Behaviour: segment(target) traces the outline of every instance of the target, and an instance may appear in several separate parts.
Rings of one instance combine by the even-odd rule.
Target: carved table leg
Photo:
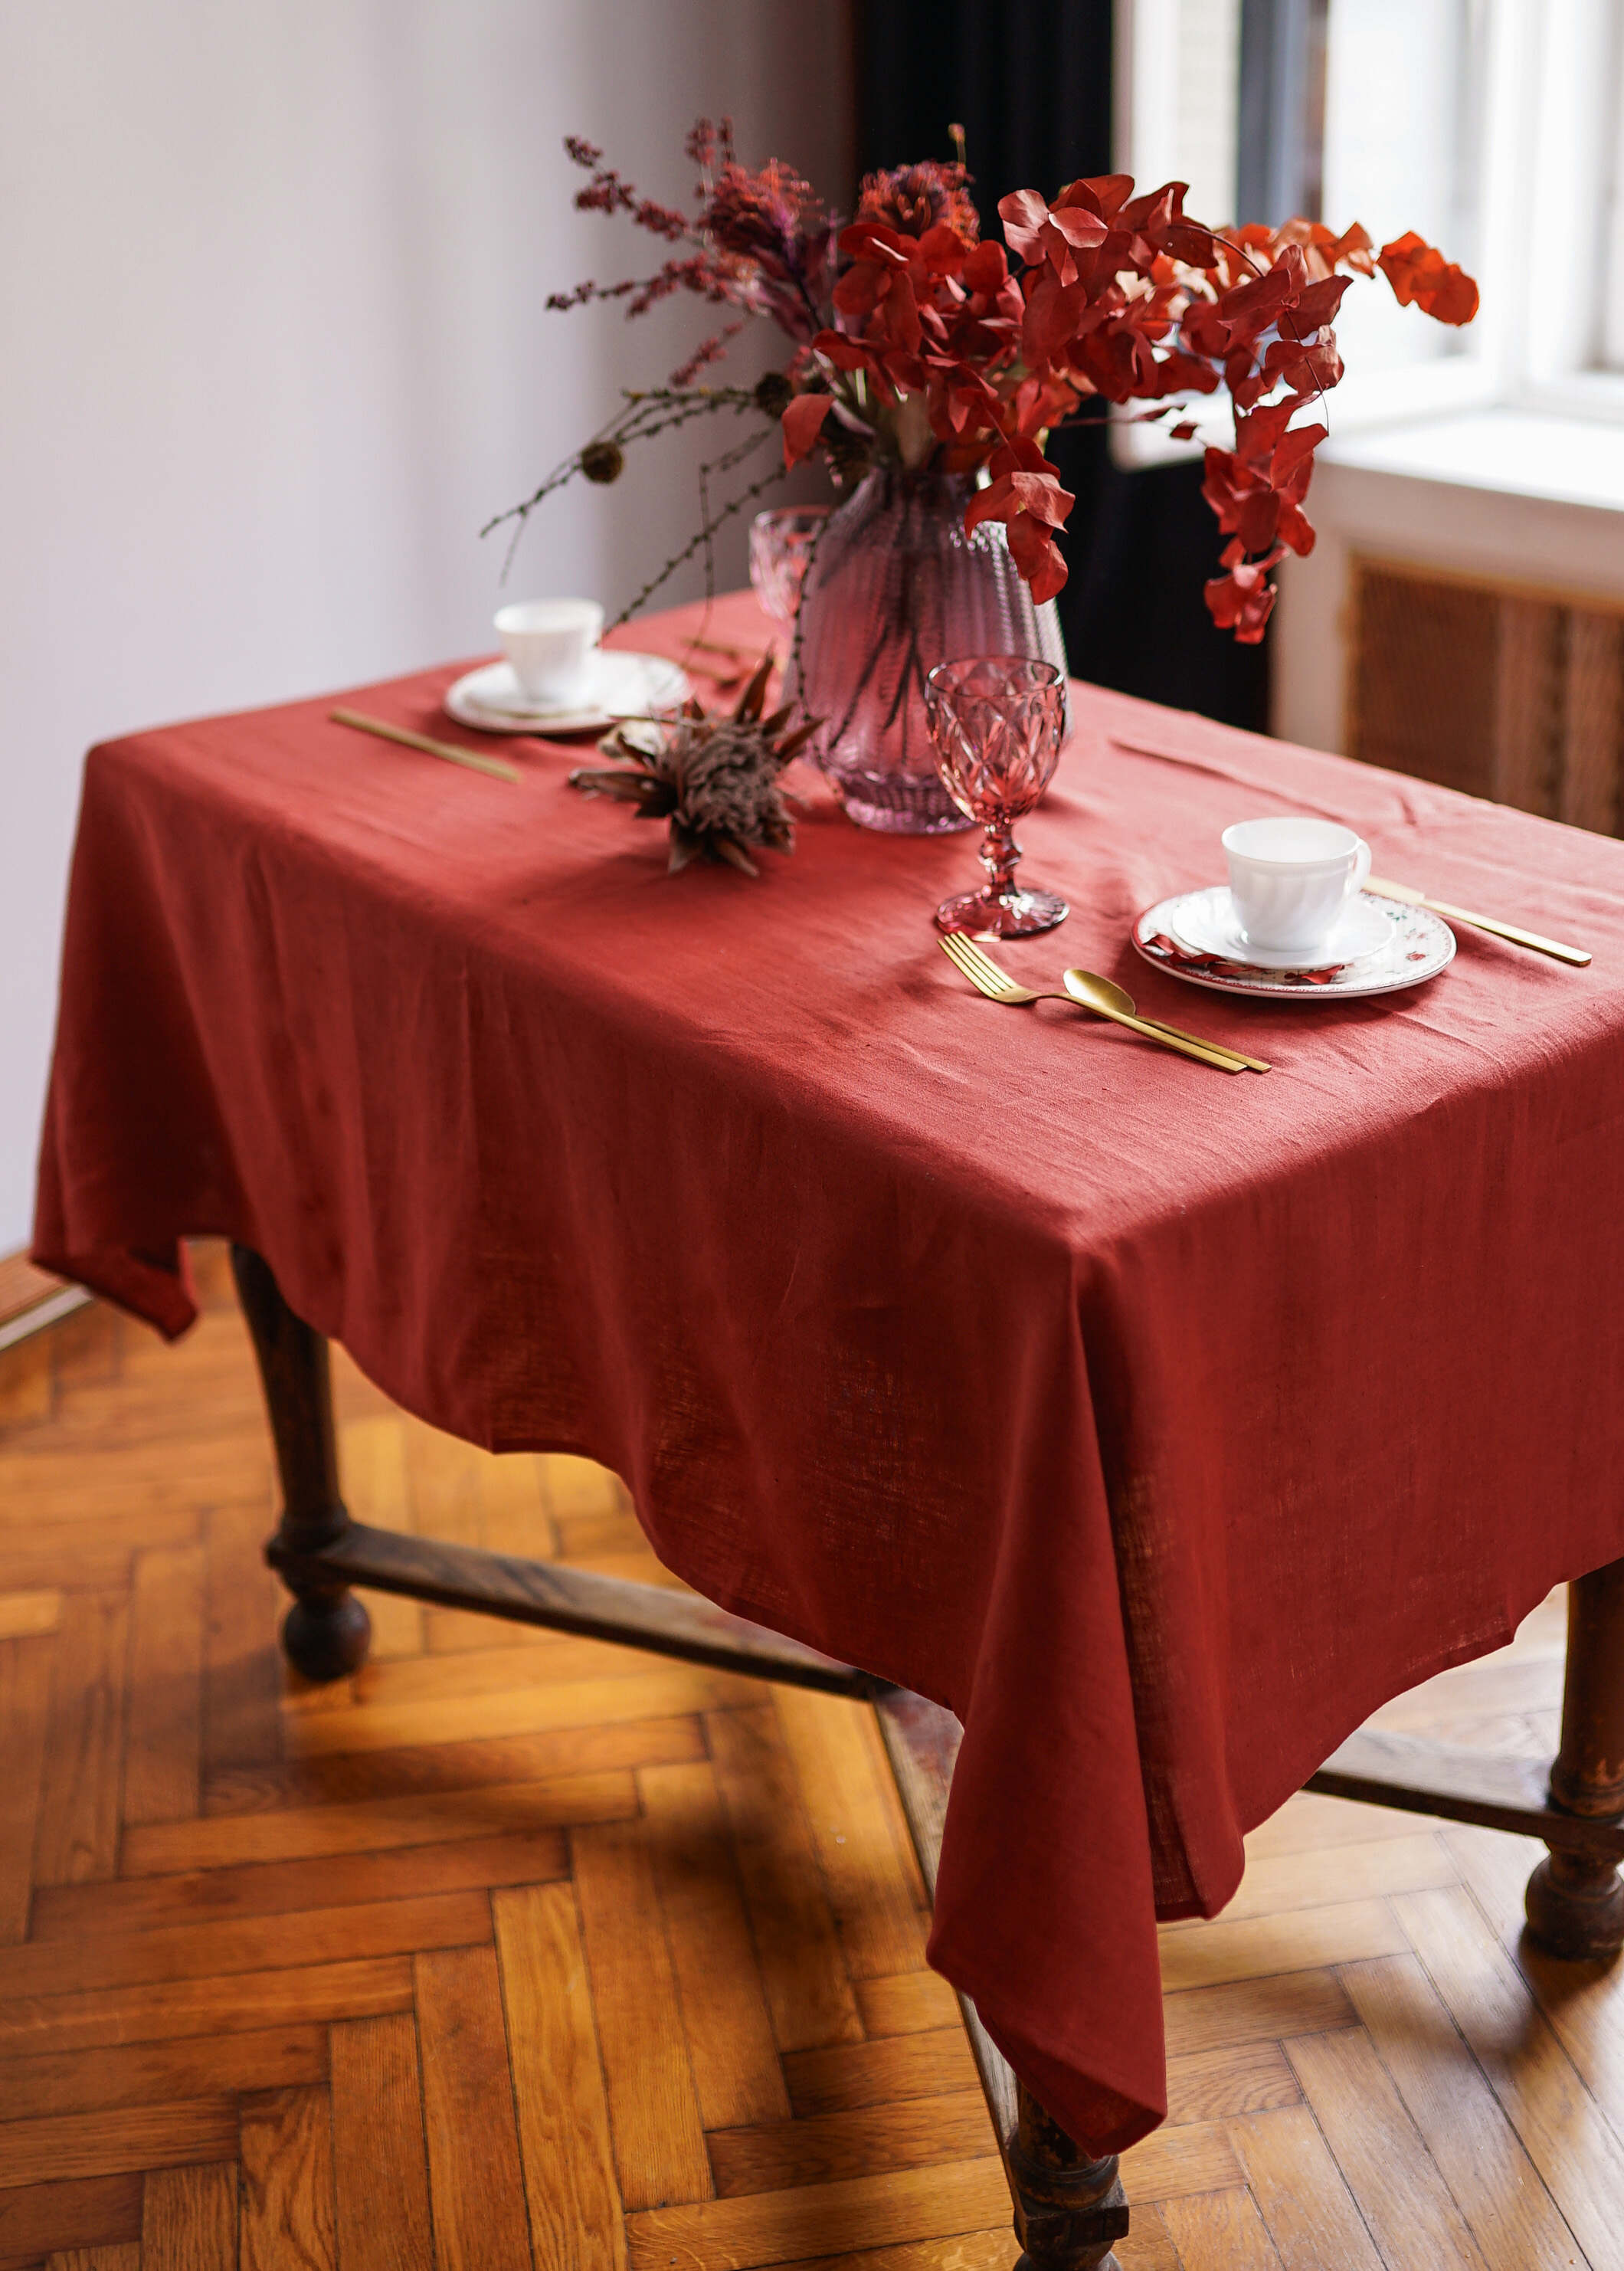
[[[252,1249],[233,1245],[232,1263],[241,1302],[255,1345],[277,1456],[284,1500],[279,1530],[267,1552],[274,1567],[280,1555],[309,1554],[329,1545],[350,1528],[350,1516],[339,1493],[327,1343],[288,1309],[268,1264]],[[295,1597],[281,1627],[284,1649],[295,1668],[313,1681],[332,1680],[356,1669],[365,1658],[371,1633],[367,1611],[342,1582],[304,1578],[286,1581]]]
[[[1560,1751],[1550,1776],[1550,1802],[1564,1813],[1598,1820],[1624,1820],[1624,1560],[1617,1560],[1574,1582],[1569,1588],[1568,1659]],[[1553,1850],[1535,1871],[1527,1888],[1526,1911],[1531,1934],[1551,1954],[1571,1960],[1613,1956],[1624,1947],[1624,1883],[1611,1860]]]
[[[1129,2216],[1114,2156],[1093,2160],[1064,2132],[1025,2088],[1017,2081],[1017,2118],[1014,2137],[1006,2146],[1004,2156],[1015,2206],[1015,2230],[1024,2251],[1016,2271],[1121,2271],[1111,2244],[1129,2232]]]

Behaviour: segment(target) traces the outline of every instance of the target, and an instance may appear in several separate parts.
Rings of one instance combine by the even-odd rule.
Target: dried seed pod
[[[782,788],[779,777],[823,721],[808,719],[792,727],[789,706],[763,715],[774,657],[765,654],[730,717],[708,716],[691,700],[673,719],[632,734],[622,725],[599,743],[601,754],[628,762],[611,768],[578,769],[569,775],[571,784],[587,793],[607,795],[637,806],[638,816],[668,818],[671,873],[702,856],[758,875],[752,853],[766,848],[788,853],[793,847],[792,798]]]

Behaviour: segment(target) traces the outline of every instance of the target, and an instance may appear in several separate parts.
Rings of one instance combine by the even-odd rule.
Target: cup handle
[[[1369,845],[1362,839],[1359,839],[1354,867],[1346,897],[1357,896],[1363,889],[1371,871],[1372,853]]]

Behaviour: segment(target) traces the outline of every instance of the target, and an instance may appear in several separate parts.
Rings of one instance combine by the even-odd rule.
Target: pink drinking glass
[[[986,831],[980,853],[989,880],[981,890],[946,899],[936,911],[935,922],[943,931],[1004,938],[1042,934],[1066,920],[1069,904],[1053,892],[1017,887],[1014,872],[1023,855],[1013,839],[1012,823],[1035,807],[1056,769],[1065,723],[1064,686],[1055,665],[1019,656],[991,656],[942,662],[928,672],[925,690],[926,711],[941,778],[955,804]]]

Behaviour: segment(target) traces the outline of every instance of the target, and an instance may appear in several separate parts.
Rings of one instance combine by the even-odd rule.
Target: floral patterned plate
[[[1285,1000],[1347,999],[1401,990],[1432,978],[1447,966],[1456,954],[1455,934],[1441,919],[1420,908],[1363,894],[1360,907],[1378,910],[1390,926],[1390,935],[1373,950],[1360,951],[1356,960],[1311,970],[1282,970],[1264,967],[1187,944],[1181,933],[1194,920],[1187,910],[1207,893],[1180,894],[1150,908],[1137,920],[1132,934],[1135,948],[1146,961],[1186,981],[1217,991]]]

